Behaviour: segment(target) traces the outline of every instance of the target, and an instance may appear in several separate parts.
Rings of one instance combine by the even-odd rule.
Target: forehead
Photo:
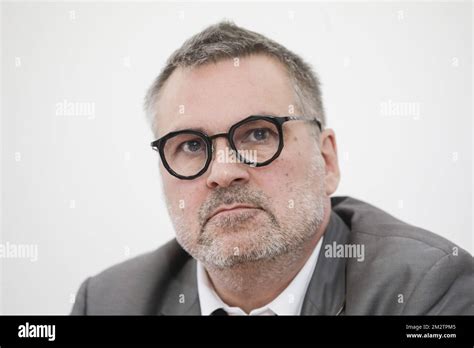
[[[238,59],[227,59],[193,68],[177,68],[164,85],[156,108],[157,120],[156,124],[160,136],[174,130],[186,128],[203,128],[211,131],[225,131],[232,124],[252,114],[267,113],[287,115],[289,107],[294,104],[294,94],[290,79],[284,65],[273,58],[263,55],[255,55]]]

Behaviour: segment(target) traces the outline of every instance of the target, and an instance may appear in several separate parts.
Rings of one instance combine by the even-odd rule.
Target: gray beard
[[[275,260],[289,254],[297,255],[308,241],[312,239],[319,229],[323,222],[325,214],[325,206],[328,199],[325,193],[324,182],[325,168],[323,158],[318,154],[313,154],[312,167],[303,185],[294,187],[291,195],[294,199],[294,207],[288,207],[285,214],[278,219],[272,208],[272,200],[264,192],[250,188],[248,185],[235,185],[225,188],[219,187],[213,190],[211,197],[200,207],[198,214],[198,218],[200,229],[197,237],[187,225],[183,215],[170,213],[176,232],[177,241],[189,254],[209,268],[220,269],[228,269],[238,267],[243,267],[268,260]],[[251,213],[244,213],[234,216],[206,221],[207,216],[219,206],[234,203],[250,204],[262,209],[258,216],[251,217]],[[243,245],[230,248],[225,242],[225,234],[239,234],[239,242]],[[252,221],[262,222],[252,225]]]

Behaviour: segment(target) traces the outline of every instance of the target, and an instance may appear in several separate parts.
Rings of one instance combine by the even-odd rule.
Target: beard
[[[228,268],[259,261],[267,261],[302,249],[309,240],[316,234],[323,222],[325,210],[325,198],[324,181],[325,167],[321,157],[312,158],[312,167],[304,181],[298,183],[293,183],[291,188],[285,187],[291,194],[288,201],[282,202],[275,202],[262,191],[246,185],[232,185],[228,187],[217,187],[199,209],[198,213],[199,231],[193,230],[188,222],[190,217],[170,213],[176,232],[176,237],[179,244],[193,257],[204,264],[214,268]],[[209,215],[219,207],[224,205],[241,204],[254,206],[259,209],[244,209],[236,213],[218,215],[208,220]],[[274,207],[277,203],[286,206],[278,215]]]

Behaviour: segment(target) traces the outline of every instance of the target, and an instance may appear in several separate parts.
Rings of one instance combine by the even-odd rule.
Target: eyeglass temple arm
[[[314,118],[310,119],[305,118],[296,116],[289,116],[285,117],[285,119],[286,121],[297,120],[309,121],[310,122],[315,122],[320,130],[321,132],[322,130],[322,123],[320,122],[318,118]]]

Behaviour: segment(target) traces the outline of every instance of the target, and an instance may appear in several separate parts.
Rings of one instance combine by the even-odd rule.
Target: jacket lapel
[[[187,259],[184,265],[178,273],[172,276],[169,283],[158,310],[158,315],[201,315],[200,305],[198,297],[197,282],[196,261],[186,253]]]
[[[341,218],[332,210],[330,220],[324,236],[323,242],[316,266],[305,297],[303,303],[301,315],[338,315],[342,313],[344,309],[345,297],[345,276],[346,258],[328,257],[325,256],[326,246],[329,245],[332,249],[334,241],[338,245],[342,245],[346,243],[349,236],[350,230]]]

